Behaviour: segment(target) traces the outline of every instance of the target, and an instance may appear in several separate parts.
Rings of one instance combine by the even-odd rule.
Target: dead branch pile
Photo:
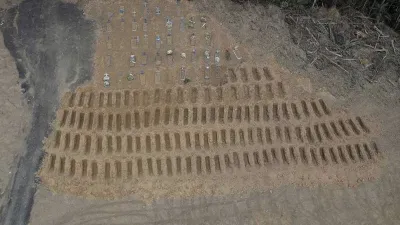
[[[289,25],[293,42],[305,51],[309,60],[309,64],[313,65],[320,69],[324,69],[330,65],[336,67],[347,74],[362,73],[367,80],[371,82],[376,79],[378,75],[390,65],[398,68],[397,73],[400,74],[400,40],[399,35],[384,25],[374,24],[371,19],[356,11],[349,8],[339,13],[335,8],[328,10],[324,8],[312,9],[314,10],[291,9],[286,11],[286,21]]]

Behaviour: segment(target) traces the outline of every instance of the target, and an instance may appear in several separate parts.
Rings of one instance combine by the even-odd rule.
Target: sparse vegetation
[[[374,82],[381,77],[383,73],[388,72],[392,76],[384,78],[393,84],[399,82],[400,66],[400,0],[291,0],[231,0],[245,4],[271,4],[279,5],[284,13],[291,35],[292,41],[302,49],[306,54],[309,66],[313,65],[318,69],[322,70],[329,67],[335,67],[350,77],[354,81],[362,77],[370,83]]]
[[[376,23],[385,22],[389,26],[396,30],[396,31],[400,31],[400,0],[231,0],[239,3],[253,2],[260,3],[272,3],[280,6],[284,8],[311,7],[324,6],[328,7],[337,2],[337,6],[339,9],[352,8],[361,12],[372,21]]]

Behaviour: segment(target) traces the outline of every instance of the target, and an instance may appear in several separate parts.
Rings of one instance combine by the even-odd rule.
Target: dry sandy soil
[[[155,127],[157,116],[148,116],[150,122],[146,122],[146,112],[157,112],[157,101],[153,108],[144,101],[134,102],[135,94],[129,88],[149,92],[155,100],[156,90],[165,88],[140,80],[132,85],[121,80],[109,89],[101,87],[106,56],[115,54],[123,60],[124,47],[113,53],[107,53],[107,36],[102,35],[102,30],[106,29],[101,5],[94,2],[80,4],[91,19],[98,19],[98,43],[94,65],[97,72],[85,87],[69,93],[62,99],[54,125],[54,131],[46,141],[45,149],[48,153],[41,171],[44,184],[39,186],[31,216],[31,224],[239,224],[396,224],[400,221],[398,204],[400,187],[398,141],[399,84],[388,81],[387,77],[399,77],[394,70],[383,72],[373,83],[359,78],[356,82],[339,68],[332,66],[318,70],[310,65],[305,52],[293,43],[284,16],[278,8],[248,5],[244,7],[227,1],[199,1],[188,7],[197,15],[207,14],[219,28],[225,40],[234,40],[242,47],[246,60],[232,64],[248,68],[248,75],[226,61],[222,65],[232,69],[238,75],[223,77],[216,83],[197,85],[196,80],[202,72],[193,77],[188,85],[174,84],[180,63],[165,71],[171,75],[164,85],[173,90],[183,89],[183,103],[179,103],[179,90],[176,96],[178,104],[168,102],[168,94],[161,95],[161,107],[168,117],[160,127]],[[235,110],[234,117],[241,122],[209,124],[213,117],[206,116],[203,125],[189,124],[174,118],[164,107],[182,107],[181,115],[185,114],[184,108],[195,107],[210,109],[235,104],[243,108],[243,116]],[[264,139],[271,148],[269,154],[274,163],[261,172],[256,168],[263,152],[256,152],[260,145],[247,146],[253,140],[247,128],[254,129],[263,125],[272,126],[272,140]],[[206,150],[199,155],[191,153],[162,153],[172,148],[178,148],[178,140],[172,138],[172,132],[183,138],[189,132],[196,151]],[[235,138],[228,140],[231,149],[218,145],[226,142],[219,135],[215,142],[220,155],[206,153],[214,130],[234,129]],[[186,170],[183,176],[168,176],[180,170],[177,163],[168,162],[168,157],[193,157],[193,170],[206,174],[194,176]],[[248,126],[242,124],[246,121],[246,106],[264,105],[271,105],[271,120],[257,122],[256,113],[252,111]],[[201,89],[208,86],[218,97],[218,86],[222,89],[223,96],[234,96],[220,99],[222,103],[207,102],[207,94],[191,98],[185,95],[195,88]],[[282,103],[304,109],[301,100],[305,100],[312,115],[307,116],[305,110],[298,121],[292,121],[297,113],[286,113]],[[257,100],[257,85],[274,87],[274,98]],[[266,67],[276,80],[272,82],[258,79],[253,67],[261,71]],[[232,154],[233,170],[223,169],[220,163],[225,154]],[[133,121],[126,124],[127,107],[134,106],[142,120],[135,119],[136,113],[129,114]],[[167,129],[171,135],[160,144],[156,134]],[[301,149],[301,145],[305,145],[306,157],[291,153],[291,147]],[[138,147],[136,138],[132,138],[125,130],[132,128],[143,144]],[[123,160],[136,160],[137,170],[121,164]],[[148,165],[143,169],[141,157],[154,160],[154,168]],[[321,149],[336,149],[329,159]],[[109,201],[94,198],[114,198],[122,195],[131,197]],[[133,171],[139,176],[132,181],[124,178]],[[336,133],[334,126],[342,127],[340,119],[349,124]],[[246,99],[246,85],[250,86],[252,100]],[[235,84],[243,95],[230,93]],[[246,144],[246,154],[235,156],[242,148]],[[123,64],[110,68],[117,74]],[[165,157],[167,162],[159,165],[157,159]],[[338,145],[342,145],[346,156],[342,157]],[[136,151],[136,158],[123,152]],[[326,133],[325,124],[334,123]],[[373,144],[368,149],[363,143],[376,143],[378,147]],[[99,147],[99,136],[105,141]],[[282,111],[275,113],[274,104]],[[222,121],[229,121],[229,115],[223,117]],[[101,128],[91,132],[90,126]],[[269,97],[268,89],[261,94]],[[243,129],[248,137],[242,138]],[[196,138],[199,132],[204,139]],[[303,131],[297,134],[296,127]],[[193,111],[189,111],[193,122]],[[119,42],[130,43],[129,39]],[[348,150],[347,143],[354,149]]]
[[[2,74],[2,78],[0,82],[0,88],[1,92],[0,99],[1,109],[0,126],[2,130],[2,135],[0,139],[0,145],[5,147],[0,151],[0,202],[2,202],[2,197],[8,185],[8,182],[11,178],[13,169],[16,165],[17,160],[22,151],[25,147],[25,138],[29,129],[30,114],[30,110],[23,98],[19,77],[14,60],[7,49],[4,44],[3,35],[0,36],[0,51],[1,59],[0,73]],[[0,1],[0,9],[4,9],[12,7],[18,4],[21,1]]]
[[[13,7],[17,5],[22,1],[20,0],[1,0],[0,3],[0,8],[5,9]]]
[[[2,132],[2,136],[0,140],[0,145],[4,146],[0,154],[0,202],[2,202],[2,197],[8,185],[8,181],[12,175],[13,165],[16,165],[17,158],[24,146],[24,137],[26,136],[27,126],[29,123],[29,110],[24,104],[19,83],[18,73],[13,59],[4,45],[3,36],[1,35],[0,45],[1,63],[1,69],[2,79],[0,84],[1,96],[1,117],[0,121]],[[0,8],[9,8],[18,3],[20,1],[0,1]]]
[[[0,152],[0,204],[3,204],[3,195],[8,187],[8,183],[11,178],[16,165],[18,157],[21,155],[25,147],[25,138],[29,129],[30,113],[29,107],[24,100],[21,91],[20,81],[18,77],[18,73],[13,59],[4,45],[3,38],[1,35],[0,44],[0,73],[2,74],[2,78],[0,82],[0,102],[1,106],[0,113],[0,124],[1,130],[0,145],[3,146]]]

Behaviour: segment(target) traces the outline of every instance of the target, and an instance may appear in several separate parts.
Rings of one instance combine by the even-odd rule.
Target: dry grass
[[[395,30],[400,31],[400,0],[337,0],[338,7],[341,8],[350,7],[354,9],[359,11],[372,20],[377,23],[384,22]],[[301,6],[307,8],[313,7],[328,6],[332,4],[332,0],[231,0],[239,3],[258,3],[262,4],[270,3],[278,5],[284,8],[289,8],[297,7]]]
[[[336,67],[345,73],[351,75],[361,72],[367,80],[371,82],[378,78],[382,71],[400,66],[400,50],[399,35],[386,26],[381,24],[375,24],[370,18],[365,16],[361,13],[350,8],[345,9],[341,14],[336,9],[330,10],[323,8],[311,10],[290,9],[286,11],[286,21],[289,25],[293,41],[306,52],[309,60],[309,64],[313,65],[320,69],[323,69],[331,65]]]

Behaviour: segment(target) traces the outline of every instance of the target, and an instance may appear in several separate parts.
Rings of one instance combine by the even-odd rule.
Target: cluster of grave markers
[[[142,53],[140,50],[132,51],[130,55],[127,55],[127,61],[131,70],[127,73],[126,78],[128,82],[137,80],[137,76],[146,76],[144,67],[154,62],[154,80],[156,84],[160,84],[161,80],[161,72],[160,68],[163,63],[162,58],[166,58],[166,65],[170,66],[175,64],[174,56],[182,59],[175,61],[180,61],[178,78],[185,83],[187,76],[187,63],[193,63],[197,59],[202,58],[203,62],[204,79],[210,79],[211,75],[211,65],[220,66],[222,57],[227,61],[231,60],[231,51],[238,61],[242,59],[238,46],[225,50],[223,54],[218,47],[214,50],[210,50],[212,43],[212,32],[207,30],[208,24],[208,19],[205,15],[197,17],[193,16],[187,18],[181,15],[181,0],[176,1],[177,14],[179,18],[179,32],[191,31],[187,41],[190,45],[190,53],[182,52],[176,53],[173,46],[173,34],[174,22],[171,16],[164,16],[161,8],[157,6],[154,8],[149,6],[148,0],[144,0],[140,9],[143,13],[143,17],[139,18],[134,8],[132,11],[132,26],[131,49],[143,49]],[[149,17],[152,12],[157,17],[164,17],[165,27],[157,27],[155,39],[150,41],[148,33],[150,20]],[[110,34],[107,38],[107,49],[111,51],[112,45],[110,36],[112,33],[112,24],[111,22],[114,17],[114,12],[109,12],[107,21],[106,32]],[[120,5],[118,12],[122,30],[125,26],[125,7]],[[106,71],[103,78],[104,87],[110,87],[113,75]],[[195,26],[199,26],[206,31],[204,36],[200,38],[194,31]],[[206,48],[200,52],[196,47],[201,38],[203,38]],[[145,50],[150,48],[155,48],[156,52],[154,59],[149,59],[150,54]],[[106,68],[109,69],[112,58],[111,54],[107,54],[106,59]],[[137,31],[143,31],[143,37],[138,35]],[[166,37],[162,37],[159,33],[165,33],[162,31],[166,31]]]

